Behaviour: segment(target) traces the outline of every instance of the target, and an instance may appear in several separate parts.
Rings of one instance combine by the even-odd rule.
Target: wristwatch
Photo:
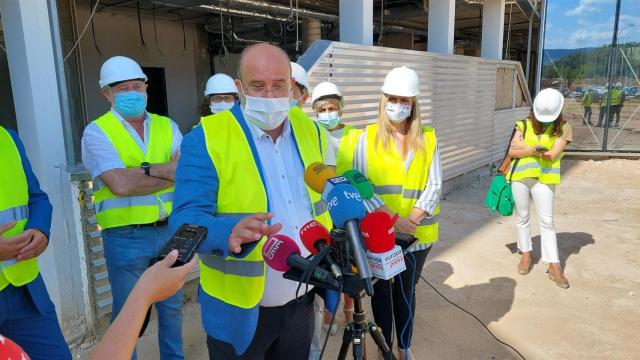
[[[151,164],[148,162],[142,162],[140,166],[140,168],[144,170],[145,174],[145,175],[150,176],[150,172]]]

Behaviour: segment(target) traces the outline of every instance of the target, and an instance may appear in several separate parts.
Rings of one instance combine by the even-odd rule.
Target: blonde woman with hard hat
[[[205,98],[203,104],[201,114],[203,116],[207,116],[212,114],[216,114],[223,111],[231,109],[238,99],[238,93],[234,78],[222,73],[217,73],[209,78],[207,81],[204,93]]]
[[[532,245],[530,227],[530,200],[532,196],[537,212],[541,235],[541,261],[549,264],[547,271],[549,277],[558,286],[565,289],[570,286],[560,267],[556,234],[553,219],[553,209],[555,186],[560,183],[560,165],[564,149],[572,140],[572,130],[570,125],[566,123],[561,114],[565,98],[558,90],[548,88],[541,91],[534,99],[533,112],[529,119],[519,122],[509,151],[509,156],[519,159],[515,165],[511,179],[516,213],[517,243],[522,256],[517,268],[520,274],[525,275],[530,272],[532,263],[531,255]]]
[[[393,344],[392,331],[394,320],[400,359],[414,359],[410,350],[415,309],[415,288],[429,251],[438,238],[438,225],[439,201],[442,185],[440,158],[434,128],[421,125],[419,101],[419,80],[415,71],[404,66],[392,69],[386,76],[381,91],[377,122],[366,127],[358,136],[353,157],[339,153],[337,166],[348,168],[352,166],[366,175],[375,186],[375,191],[382,203],[378,204],[377,210],[399,215],[395,228],[396,232],[410,234],[418,238],[405,257],[407,270],[396,276],[393,282],[380,280],[374,286],[375,291],[371,301],[375,321],[382,328],[386,343]]]

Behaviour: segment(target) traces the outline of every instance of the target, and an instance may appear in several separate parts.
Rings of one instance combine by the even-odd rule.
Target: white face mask
[[[406,120],[410,116],[412,107],[408,105],[406,105],[399,103],[386,103],[385,111],[389,119],[396,122],[401,122]]]
[[[249,121],[262,130],[272,130],[280,126],[287,116],[290,108],[290,97],[276,98],[267,98],[248,96],[242,87],[241,88],[245,98],[244,107],[244,115]]]
[[[234,104],[233,102],[228,102],[220,101],[222,102],[215,103],[211,103],[210,105],[210,109],[212,114],[216,114],[232,108]]]

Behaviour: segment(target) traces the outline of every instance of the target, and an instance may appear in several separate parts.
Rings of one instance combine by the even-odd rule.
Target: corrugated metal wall
[[[308,70],[312,87],[323,81],[332,81],[341,88],[345,102],[344,121],[355,126],[363,126],[376,120],[381,93],[380,88],[388,71],[395,67],[405,65],[415,70],[420,78],[420,94],[419,99],[422,121],[435,127],[439,142],[445,179],[449,179],[497,160],[503,156],[507,140],[516,120],[524,118],[530,111],[529,106],[495,111],[497,86],[496,77],[498,68],[510,68],[518,77],[518,81],[513,81],[510,86],[521,86],[523,75],[519,62],[493,60],[475,57],[442,55],[419,51],[367,46],[317,40],[298,62]],[[312,109],[308,106],[304,109],[312,116]],[[525,86],[523,91],[527,100],[529,96]],[[513,97],[516,89],[509,89]]]

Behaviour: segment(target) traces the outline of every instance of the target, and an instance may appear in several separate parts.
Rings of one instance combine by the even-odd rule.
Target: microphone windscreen
[[[315,255],[318,251],[315,246],[316,242],[320,241],[325,243],[328,246],[330,246],[330,236],[329,232],[322,224],[315,220],[310,221],[301,227],[299,234],[302,242],[308,251]]]
[[[384,253],[393,249],[395,242],[394,224],[397,217],[392,218],[387,213],[380,211],[374,211],[376,212],[369,213],[363,218],[360,224],[360,228],[363,235],[363,239],[368,250],[373,253]]]
[[[262,254],[267,265],[275,270],[283,272],[287,271],[290,267],[287,262],[289,256],[294,253],[300,255],[300,250],[296,243],[292,239],[285,235],[279,234],[274,234],[268,238],[267,242],[263,245]]]
[[[360,220],[365,216],[366,211],[360,195],[356,188],[349,184],[338,184],[340,185],[335,185],[328,195],[326,201],[330,215],[334,225],[339,228],[344,228],[346,222],[355,219]]]
[[[350,182],[359,192],[361,196],[365,199],[371,199],[374,194],[374,190],[373,186],[369,180],[359,171],[355,169],[351,169],[344,172],[342,176],[346,177]]]
[[[326,181],[331,178],[336,176],[335,170],[333,168],[319,162],[310,164],[305,170],[304,175],[304,180],[308,187],[317,193],[322,194]]]

